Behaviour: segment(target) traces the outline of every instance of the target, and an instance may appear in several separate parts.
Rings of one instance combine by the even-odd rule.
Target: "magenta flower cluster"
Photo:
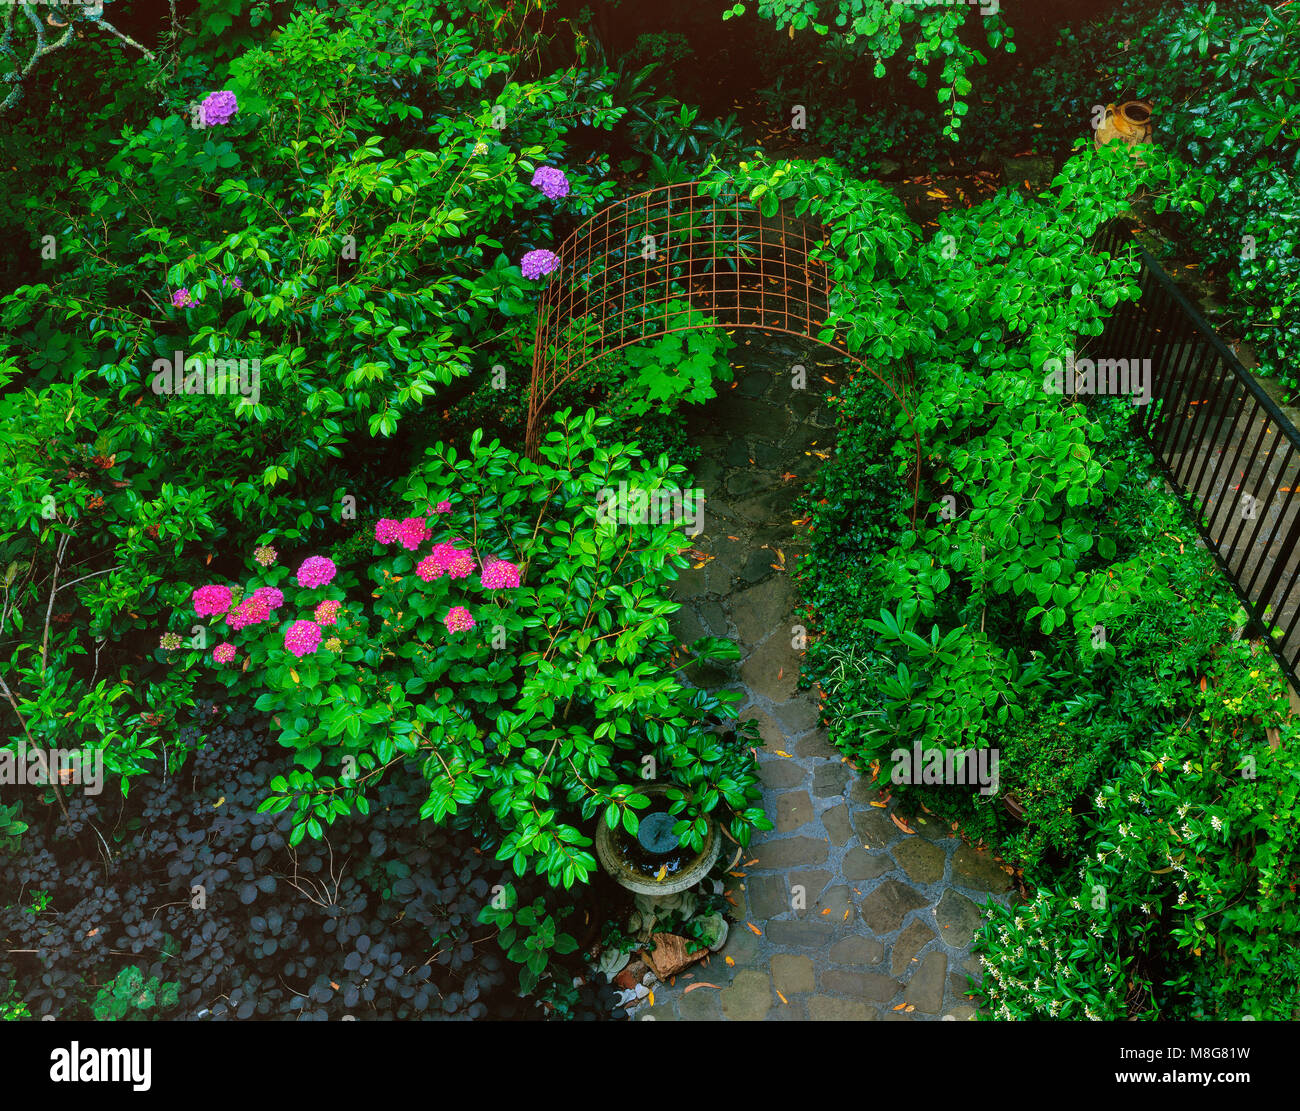
[[[307,558],[300,567],[297,576],[297,581],[300,586],[311,588],[326,585],[333,580],[337,572],[336,565],[328,558],[317,556]]]
[[[560,199],[570,194],[570,186],[567,178],[563,171],[552,167],[541,167],[535,173],[531,182],[533,186],[539,188],[545,196],[551,199]]]
[[[217,585],[210,585],[198,588],[192,592],[192,600],[196,614],[200,617],[226,613],[230,608],[232,600],[232,594],[228,587]]]
[[[475,627],[475,621],[467,609],[461,605],[451,608],[444,619],[444,623],[450,633],[467,630]]]
[[[374,537],[379,544],[388,544],[398,540],[407,550],[413,550],[430,537],[431,533],[422,517],[418,518],[405,518],[401,522],[391,519],[381,519],[375,524]]]
[[[187,287],[181,287],[171,294],[171,302],[174,307],[189,307],[198,303],[191,295]]]
[[[504,560],[496,559],[486,564],[482,573],[480,580],[482,586],[487,589],[500,589],[517,588],[520,584],[520,570],[516,565]]]
[[[284,645],[290,653],[299,658],[312,653],[318,648],[321,640],[321,628],[312,621],[304,620],[298,620],[286,631]]]
[[[236,94],[230,91],[223,90],[211,93],[201,102],[201,118],[205,127],[210,127],[228,124],[238,110]]]
[[[258,624],[268,619],[270,615],[270,608],[266,602],[250,597],[242,602],[232,611],[227,616],[227,623],[231,629],[236,630],[241,629],[249,625]]]
[[[192,603],[198,617],[224,615],[230,629],[238,630],[267,621],[285,602],[284,591],[272,586],[260,586],[237,605],[233,604],[234,595],[229,587],[214,584],[200,587],[192,592]],[[342,603],[336,600],[326,600],[318,604],[314,612],[315,621],[296,620],[285,633],[285,648],[299,658],[316,650],[321,640],[321,625],[336,625]],[[312,556],[304,560],[297,573],[297,582],[304,587],[318,587],[332,582],[338,573],[333,561],[324,557]],[[228,642],[215,648],[212,659],[217,663],[233,662],[236,648]],[[261,546],[254,553],[254,559],[264,567],[276,560],[275,550]],[[165,635],[163,647],[169,643]]]
[[[528,252],[522,258],[520,263],[523,276],[529,279],[534,279],[552,273],[559,266],[559,258],[555,253],[548,250],[540,249]]]

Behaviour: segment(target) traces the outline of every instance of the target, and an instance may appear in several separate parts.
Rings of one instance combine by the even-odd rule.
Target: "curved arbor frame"
[[[567,237],[558,251],[559,265],[543,291],[538,311],[527,425],[527,452],[536,460],[548,405],[559,388],[604,354],[669,333],[703,327],[750,328],[818,341],[856,364],[887,388],[911,422],[911,411],[892,384],[848,351],[840,338],[831,343],[821,337],[829,323],[832,281],[815,251],[829,242],[828,228],[816,221],[788,218],[782,210],[766,218],[749,199],[726,189],[716,199],[703,192],[701,181],[657,187],[610,204]],[[917,438],[912,480],[915,522],[920,468],[920,446]],[[711,322],[691,321],[691,310],[711,316]]]

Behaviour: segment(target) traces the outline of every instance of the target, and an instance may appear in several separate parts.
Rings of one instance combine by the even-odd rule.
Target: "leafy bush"
[[[816,0],[758,0],[756,11],[759,18],[772,20],[778,30],[788,31],[790,37],[810,27],[820,36],[834,35],[838,45],[861,64],[867,56],[874,60],[874,76],[881,79],[886,73],[885,61],[904,51],[909,63],[909,78],[923,88],[931,79],[930,63],[941,61],[936,83],[936,99],[944,108],[944,136],[955,138],[970,107],[966,99],[972,88],[969,72],[987,61],[982,52],[963,39],[962,30],[980,20],[988,46],[1014,53],[1013,32],[1002,17],[997,3],[975,7],[902,4],[887,0],[838,0],[829,6]],[[745,14],[748,5],[737,2],[722,13],[724,21]]]
[[[439,822],[467,811],[491,816],[495,854],[522,876],[530,869],[565,888],[586,881],[596,864],[579,824],[601,812],[635,832],[637,811],[650,803],[634,786],[648,776],[666,778],[682,843],[700,848],[709,816],[720,819],[740,844],[767,821],[759,807],[755,764],[746,746],[708,732],[710,720],[735,716],[736,692],[709,693],[684,686],[676,677],[667,617],[679,606],[665,597],[689,543],[672,523],[621,523],[608,511],[618,490],[671,491],[681,466],[639,467],[629,446],[597,447],[595,413],[571,421],[563,411],[536,464],[476,433],[466,457],[441,444],[402,487],[402,547],[392,548],[398,522],[381,520],[367,568],[371,591],[352,567],[314,578],[301,568],[295,590],[278,567],[249,583],[244,597],[269,588],[280,595],[272,624],[233,637],[213,655],[240,652],[245,660],[216,674],[279,720],[281,744],[293,749],[300,769],[272,781],[271,812],[294,808],[294,844],[352,811],[369,812],[371,788],[396,764],[418,768],[429,790],[421,815]],[[692,646],[699,659],[735,660],[739,650],[729,641],[706,637]],[[223,599],[218,616],[227,631],[235,629],[243,614]]]
[[[988,1002],[998,1018],[1189,1019],[1293,1019],[1300,997],[1300,960],[1284,941],[1300,927],[1292,891],[1300,872],[1297,854],[1299,766],[1295,754],[1300,732],[1279,710],[1287,704],[1280,671],[1261,646],[1240,640],[1224,646],[1204,692],[1193,688],[1204,729],[1158,726],[1153,744],[1128,753],[1098,792],[1079,877],[1041,890],[1027,908],[998,908],[980,941]],[[1280,743],[1268,743],[1263,724],[1279,729]]]
[[[1292,392],[1300,387],[1294,368],[1300,356],[1300,130],[1294,110],[1294,87],[1300,76],[1300,12],[1293,6],[1269,4],[1261,0],[1209,5],[1181,1],[1161,8],[1133,40],[1135,50],[1116,57],[1109,67],[1115,86],[1159,99],[1158,140],[1172,147],[1213,184],[1214,196],[1204,216],[1176,222],[1182,248],[1224,279],[1232,296],[1230,321],[1255,348],[1265,372],[1279,375]]]
[[[526,248],[550,243],[611,195],[601,160],[566,159],[575,127],[611,127],[621,115],[590,70],[573,69],[515,83],[510,56],[476,48],[469,31],[429,17],[427,5],[403,2],[298,11],[277,38],[234,59],[226,85],[239,107],[227,124],[196,129],[189,105],[210,90],[206,69],[187,66],[163,89],[166,114],[112,136],[113,157],[83,168],[53,194],[31,199],[26,228],[34,243],[53,233],[55,252],[38,280],[0,299],[9,347],[0,350],[0,419],[13,430],[0,447],[9,482],[0,498],[0,569],[11,568],[0,609],[0,653],[16,662],[7,679],[18,713],[5,697],[5,738],[105,748],[107,768],[125,787],[167,748],[193,695],[189,680],[155,646],[165,627],[161,583],[195,575],[207,559],[233,571],[238,561],[224,554],[264,543],[272,520],[282,542],[312,544],[343,530],[343,498],[377,501],[392,480],[388,440],[405,420],[479,367],[516,363],[531,335],[535,288],[516,263]],[[170,382],[155,363],[235,357],[245,362],[244,393],[210,392],[215,374]],[[544,161],[568,165],[569,197],[555,201],[530,184],[530,176]]]

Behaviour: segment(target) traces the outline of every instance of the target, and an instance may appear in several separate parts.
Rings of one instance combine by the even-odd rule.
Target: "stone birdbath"
[[[673,833],[673,827],[678,819],[668,812],[666,784],[653,784],[638,789],[651,799],[651,807],[640,816],[637,834],[631,835],[621,828],[611,828],[602,815],[596,833],[595,844],[598,861],[617,883],[634,893],[650,897],[669,896],[688,890],[704,879],[721,853],[721,837],[716,823],[710,819],[703,847],[699,852],[683,847]]]

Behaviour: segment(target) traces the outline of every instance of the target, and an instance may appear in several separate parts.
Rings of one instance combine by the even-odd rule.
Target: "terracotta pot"
[[[1119,141],[1130,147],[1140,143],[1153,142],[1152,103],[1148,101],[1129,101],[1118,106],[1111,104],[1106,106],[1104,119],[1094,134],[1095,145],[1099,148],[1112,142]],[[1139,164],[1144,165],[1141,159],[1137,158]]]

